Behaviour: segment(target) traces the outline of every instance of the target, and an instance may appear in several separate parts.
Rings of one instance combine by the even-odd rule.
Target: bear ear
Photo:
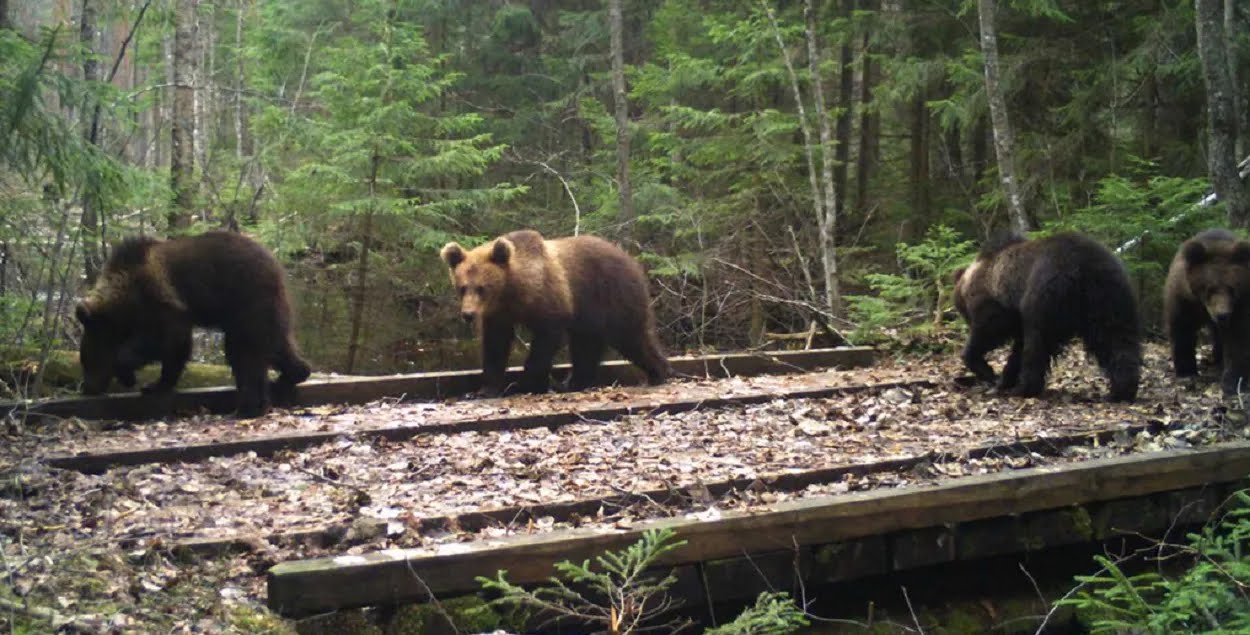
[[[464,261],[465,255],[463,248],[457,242],[449,242],[440,250],[440,256],[447,264],[450,268],[454,268]]]
[[[1231,255],[1232,262],[1243,265],[1250,264],[1250,242],[1242,240],[1236,242]]]
[[[1192,266],[1201,264],[1207,260],[1207,251],[1205,247],[1201,242],[1195,241],[1188,241],[1182,247],[1182,255],[1187,264]]]
[[[506,266],[510,260],[515,248],[512,242],[506,238],[498,238],[495,242],[492,248],[490,261],[501,266]]]

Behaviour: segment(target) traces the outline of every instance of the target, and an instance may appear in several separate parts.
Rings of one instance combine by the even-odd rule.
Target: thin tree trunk
[[[862,48],[861,77],[859,103],[859,146],[857,155],[855,208],[861,216],[868,212],[868,186],[870,177],[877,162],[879,139],[879,117],[872,112],[872,88],[876,81],[876,64],[872,61],[871,32],[866,26],[862,35]],[[867,0],[863,4],[864,8],[874,11],[878,10],[877,1]]]
[[[174,90],[170,164],[171,186],[174,197],[174,207],[169,216],[169,225],[172,230],[190,226],[192,209],[195,203],[195,186],[193,176],[195,151],[194,146],[194,88],[192,83],[195,77],[193,48],[196,36],[195,21],[195,10],[196,0],[176,0],[173,57]]]
[[[912,124],[910,138],[910,173],[909,177],[911,193],[912,216],[915,222],[907,223],[906,227],[909,232],[918,229],[917,225],[924,225],[930,213],[929,179],[930,175],[930,140],[931,128],[927,107],[928,83],[926,77],[917,88],[917,93],[912,100],[911,108],[912,114]],[[899,237],[908,241],[912,238],[911,233]]]
[[[84,272],[88,286],[95,283],[102,261],[99,246],[100,240],[98,208],[99,182],[98,173],[89,167],[82,190],[80,222],[82,229]],[[83,78],[86,83],[97,83],[101,77],[96,53],[97,9],[91,0],[83,0],[80,18],[80,42],[84,52]],[[99,103],[85,102],[81,112],[83,117],[83,136],[89,144],[95,145],[98,141],[99,119]]]
[[[837,195],[833,173],[833,167],[835,162],[831,123],[825,104],[823,82],[820,68],[823,59],[816,37],[816,9],[813,5],[813,0],[804,0],[805,32],[815,114],[819,127],[821,154],[821,179],[824,191],[823,202],[824,212],[821,217],[820,232],[822,262],[825,276],[826,305],[832,316],[840,316],[842,312],[836,257]]]
[[[362,233],[362,244],[357,272],[357,286],[354,292],[346,373],[351,375],[354,371],[359,349],[359,341],[367,295],[367,280],[370,248],[372,240],[373,206],[375,200],[377,177],[381,159],[375,150],[371,160],[371,168],[369,180],[369,190],[370,204],[363,220]]]
[[[836,160],[834,178],[834,218],[844,218],[846,210],[845,203],[846,198],[853,101],[853,70],[851,45],[853,33],[850,29],[851,20],[856,0],[842,0],[842,16],[847,25],[840,49],[839,72],[839,105],[841,109],[838,114],[836,126]]]
[[[619,199],[619,211],[618,218],[623,227],[632,222],[634,218],[631,183],[629,174],[630,140],[628,125],[628,104],[624,72],[623,49],[623,21],[622,0],[609,0],[609,17],[611,60],[611,76],[613,91],[616,128],[617,156],[617,175]]]
[[[0,0],[0,29],[11,29],[12,25],[9,14],[9,4],[8,0]]]
[[[1014,166],[1014,139],[1000,78],[1000,71],[995,22],[996,18],[996,0],[978,0],[978,13],[980,28],[980,42],[984,60],[985,87],[989,105],[995,150],[1001,182],[1007,198],[1009,219],[1012,228],[1016,233],[1024,234],[1030,227]]]
[[[1229,72],[1230,63],[1226,37],[1224,33],[1223,10],[1221,0],[1195,0],[1197,41],[1207,93],[1208,131],[1209,136],[1208,167],[1217,197],[1225,203],[1230,225],[1240,228],[1250,227],[1250,197],[1238,174],[1235,141],[1238,135],[1237,115],[1234,111],[1234,89]]]
[[[243,145],[243,106],[242,93],[244,85],[244,75],[242,35],[244,0],[238,0],[236,4],[234,54],[236,70],[234,98],[234,128],[236,145],[235,149],[236,159],[239,165],[239,169],[243,169],[242,165],[244,156]]]
[[[1246,155],[1247,136],[1250,135],[1250,114],[1246,107],[1244,88],[1239,79],[1238,67],[1234,35],[1237,31],[1235,0],[1224,0],[1223,12],[1224,30],[1224,36],[1223,40],[1227,59],[1232,92],[1233,110],[1238,126],[1238,133],[1235,139],[1235,146],[1234,153],[1236,159]]]
[[[833,243],[828,221],[826,198],[821,186],[820,175],[814,156],[814,148],[815,144],[803,100],[798,76],[786,47],[771,6],[766,0],[759,1],[770,21],[774,38],[778,46],[788,73],[798,115],[799,126],[803,137],[803,149],[813,201],[813,209],[817,222],[819,243],[822,254],[822,265],[826,287],[826,306],[831,298],[829,291],[831,279],[836,292],[836,259],[825,257],[832,253]]]

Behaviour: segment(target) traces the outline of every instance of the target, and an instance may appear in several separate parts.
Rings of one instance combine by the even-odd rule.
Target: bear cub
[[[460,299],[462,320],[473,323],[480,338],[483,372],[481,395],[498,395],[505,387],[505,372],[517,325],[524,326],[533,336],[519,389],[525,392],[547,392],[554,356],[567,336],[572,366],[569,389],[580,390],[592,385],[606,346],[610,346],[645,372],[651,385],[663,383],[670,374],[670,366],[657,340],[646,275],[638,262],[614,244],[591,235],[548,240],[534,230],[513,231],[468,251],[453,241],[442,248],[440,255],[448,266],[452,284]]]
[[[1199,233],[1180,246],[1170,266],[1164,289],[1164,321],[1171,345],[1174,370],[1178,377],[1194,376],[1198,371],[1196,353],[1198,334],[1204,327],[1208,329],[1212,342],[1212,363],[1222,365],[1221,388],[1227,395],[1250,390],[1246,383],[1250,377],[1250,242],[1238,239],[1231,233],[1222,229],[1210,229]]]
[[[1011,236],[984,247],[971,265],[956,273],[954,303],[971,328],[963,355],[964,364],[982,381],[993,381],[995,374],[985,359],[985,354],[1010,341],[1012,347],[998,386],[1018,396],[1039,396],[1043,391],[1050,364],[1072,338],[1079,338],[1103,370],[1110,383],[1109,399],[1128,402],[1136,398],[1142,361],[1140,320],[1135,295],[1123,264],[1101,244],[1077,233],[1063,233],[1035,240]]]
[[[201,235],[163,240],[139,236],[124,240],[112,250],[95,285],[76,308],[76,317],[83,327],[80,349],[84,394],[104,393],[114,375],[124,384],[135,385],[134,371],[151,361],[161,362],[160,379],[142,388],[144,393],[172,392],[190,357],[192,327],[196,325],[222,330],[226,357],[236,381],[238,416],[255,417],[269,411],[268,367],[273,366],[281,373],[274,388],[288,393],[310,376],[310,367],[300,356],[292,335],[292,314],[284,283],[284,270],[268,250],[250,239],[234,232],[212,231]]]

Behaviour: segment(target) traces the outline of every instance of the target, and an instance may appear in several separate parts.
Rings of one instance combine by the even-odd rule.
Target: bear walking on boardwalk
[[[1103,246],[1081,234],[1065,233],[1030,241],[1015,236],[985,247],[970,266],[956,274],[954,304],[970,325],[969,339],[963,352],[964,363],[981,381],[992,381],[995,373],[985,360],[985,354],[1010,341],[1012,346],[999,386],[1018,396],[1038,396],[1043,392],[1050,363],[1074,336],[1081,339],[1109,379],[1111,400],[1128,401],[1135,399],[1139,383],[1141,363],[1140,321],[1136,299],[1123,264]]]
[[[262,246],[238,233],[215,231],[196,236],[163,240],[147,237],[129,238],[114,248],[91,292],[76,308],[76,316],[83,326],[80,354],[84,394],[104,393],[114,375],[133,386],[134,370],[151,360],[162,363],[159,380],[142,388],[144,393],[172,392],[190,357],[192,325],[221,329],[224,335],[225,356],[236,380],[239,416],[250,417],[266,413],[270,404],[267,371],[271,365],[281,373],[275,387],[286,392],[309,377],[310,367],[300,356],[293,339],[291,311],[279,262]]]
[[[597,368],[608,344],[645,372],[651,385],[663,383],[670,374],[670,366],[657,341],[646,276],[638,262],[612,243],[596,237],[582,236],[547,240],[535,230],[515,231],[468,251],[455,242],[444,245],[440,255],[449,267],[452,283],[460,298],[462,319],[475,323],[481,342],[483,373],[482,394],[498,394],[504,387],[505,373],[516,326],[521,324],[534,334],[520,387],[525,392],[547,392],[553,359],[564,337],[568,337],[572,369],[569,387],[577,391],[593,385]]]
[[[1180,377],[1192,376],[1198,373],[1196,354],[1198,332],[1204,327],[1209,327],[1213,346],[1212,362],[1223,367],[1221,385],[1224,392],[1230,394],[1250,390],[1250,334],[1250,246],[1250,242],[1239,240],[1230,232],[1220,229],[1210,229],[1199,233],[1181,245],[1170,266],[1164,289],[1164,321],[1171,345],[1175,374]]]

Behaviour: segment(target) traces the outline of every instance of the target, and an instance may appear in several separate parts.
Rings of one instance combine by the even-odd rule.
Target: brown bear
[[[1110,251],[1090,238],[1074,233],[1062,233],[1032,241],[1012,235],[984,247],[971,265],[956,273],[954,303],[971,328],[963,356],[964,364],[982,381],[992,381],[995,373],[985,360],[986,353],[1011,341],[1012,346],[999,386],[1017,396],[1038,396],[1043,392],[1050,363],[1074,337],[1080,339],[1108,377],[1111,400],[1130,401],[1136,398],[1141,368],[1141,332],[1137,301],[1124,266]]]
[[[525,326],[533,336],[519,389],[528,392],[547,392],[554,356],[567,334],[572,365],[569,387],[577,391],[592,385],[606,344],[643,370],[652,385],[665,382],[671,370],[655,334],[655,319],[650,304],[647,278],[639,263],[612,243],[590,235],[547,240],[537,231],[523,230],[510,233],[467,251],[454,241],[442,247],[441,256],[450,269],[451,281],[461,301],[461,319],[474,323],[481,340],[483,375],[482,395],[498,394],[503,390],[507,364],[516,325]]]
[[[75,309],[83,328],[80,350],[84,394],[101,394],[114,376],[133,386],[135,370],[150,361],[161,361],[160,379],[142,388],[145,394],[173,391],[191,354],[191,332],[194,325],[219,329],[224,333],[225,356],[236,380],[238,416],[259,416],[269,410],[268,368],[272,365],[281,373],[274,388],[288,392],[311,375],[309,365],[300,357],[292,335],[292,318],[281,266],[267,249],[250,239],[234,232],[214,231],[195,236],[161,240],[149,237],[127,238],[113,249],[94,287]]]
[[[1239,240],[1231,233],[1222,229],[1210,229],[1199,233],[1181,245],[1171,263],[1164,289],[1164,321],[1171,345],[1175,374],[1180,377],[1192,376],[1198,373],[1196,354],[1198,332],[1208,326],[1213,346],[1212,362],[1223,367],[1221,385],[1224,392],[1231,394],[1250,390],[1246,383],[1250,378],[1250,249],[1250,242]]]

